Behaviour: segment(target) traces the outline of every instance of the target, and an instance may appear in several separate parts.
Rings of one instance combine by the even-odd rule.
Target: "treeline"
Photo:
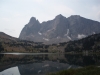
[[[42,44],[42,42],[33,42],[34,41],[20,40],[20,39],[17,39],[17,40],[6,39],[7,41],[5,41],[4,38],[3,41],[0,43],[1,44],[1,47],[2,49],[1,49],[1,52],[16,52],[18,50],[18,52],[48,52],[49,45],[44,45],[44,44]],[[2,44],[4,44],[2,45]],[[18,49],[19,49],[19,50]]]
[[[4,50],[4,49],[1,42],[0,43],[0,52]]]
[[[71,51],[78,52],[87,51],[85,50],[92,52],[100,52],[100,34],[94,34],[96,35],[92,35],[88,37],[75,41],[72,41],[68,42],[66,47],[65,48],[65,52],[70,52]]]

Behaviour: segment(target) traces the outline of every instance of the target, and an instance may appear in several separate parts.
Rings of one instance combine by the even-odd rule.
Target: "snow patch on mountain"
[[[48,41],[50,40],[46,38],[42,38],[46,41]]]
[[[82,34],[78,34],[78,37],[76,38],[81,39],[86,37],[86,35]]]
[[[42,33],[38,32],[39,35],[42,35]]]
[[[96,34],[94,31],[93,34]]]
[[[67,36],[69,33],[69,29],[67,29],[67,33],[63,36]]]
[[[67,36],[69,33],[69,29],[67,29]]]
[[[71,40],[72,40],[71,37],[67,36],[68,39]]]
[[[67,33],[63,36],[67,36],[68,39],[71,40],[72,40],[71,37],[68,36],[69,33],[69,29],[67,29]]]

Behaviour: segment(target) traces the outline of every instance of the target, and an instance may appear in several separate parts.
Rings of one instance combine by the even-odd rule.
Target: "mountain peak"
[[[35,17],[31,17],[29,23],[33,23],[37,20],[36,19]]]
[[[57,18],[65,17],[62,15],[60,14],[55,17]]]
[[[32,21],[33,23],[30,24],[30,23],[25,26],[21,32],[20,37],[18,38],[25,40],[31,40],[35,42],[42,42],[51,44],[54,43],[66,42],[70,40],[77,40],[82,38],[87,37],[87,36],[95,33],[95,34],[100,33],[100,23],[96,22],[92,20],[87,19],[78,15],[71,15],[71,16],[67,18],[63,16],[60,14],[58,15],[52,20],[46,22],[40,23],[38,23],[36,19],[33,16]],[[33,20],[35,19],[36,21]]]

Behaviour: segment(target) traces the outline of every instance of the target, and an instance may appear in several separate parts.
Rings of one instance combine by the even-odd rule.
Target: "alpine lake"
[[[83,67],[91,65],[98,66],[100,66],[100,55],[98,54],[72,54],[56,53],[1,53],[0,56],[0,75],[47,75],[49,73],[57,72],[62,70],[71,69],[69,68],[74,68],[74,69]]]

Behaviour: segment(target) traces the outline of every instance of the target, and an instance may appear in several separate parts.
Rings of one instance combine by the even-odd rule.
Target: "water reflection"
[[[93,65],[100,66],[100,55],[89,55],[87,56],[79,54],[78,55],[62,54],[45,54],[47,53],[43,54],[44,53],[40,54],[42,53],[38,54],[40,53],[34,54],[35,53],[31,54],[18,54],[18,52],[16,56],[16,54],[0,54],[0,75],[9,75],[7,74],[8,72],[9,71],[10,75],[20,75],[15,73],[19,73],[18,72],[22,75],[43,75],[50,72],[55,72],[61,70],[72,68],[79,68],[80,66],[84,67],[83,66]],[[14,70],[13,73],[10,70],[12,70],[12,68],[9,67],[13,67],[13,70]],[[18,70],[17,68],[18,66]],[[17,67],[14,67],[15,66]]]
[[[45,61],[41,63],[36,63],[24,65],[18,66],[19,70],[21,74],[22,75],[42,75],[52,72],[54,72],[66,69],[73,68],[78,68],[78,66],[66,64],[57,62],[47,61]]]
[[[1,72],[0,71],[0,75],[20,75],[19,71],[17,66],[15,67],[13,67],[5,70]]]

